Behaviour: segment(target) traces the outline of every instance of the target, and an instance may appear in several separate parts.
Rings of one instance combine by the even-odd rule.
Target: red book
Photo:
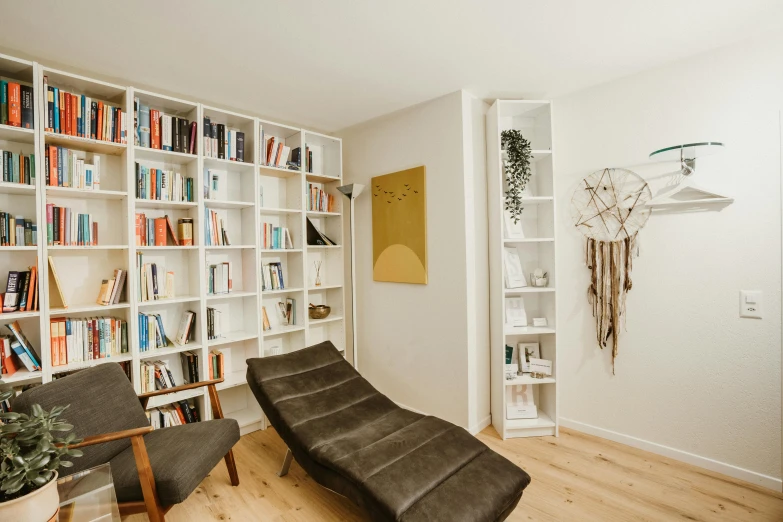
[[[196,144],[197,126],[196,122],[191,122],[190,127],[190,131],[189,154],[196,154]]]
[[[50,342],[51,362],[52,366],[59,366],[59,339],[58,320],[50,320]]]
[[[167,229],[166,218],[155,218],[154,224],[155,230],[155,246],[166,246],[167,242],[166,239]]]
[[[94,246],[98,245],[98,224],[97,222],[93,222],[92,235],[92,245]]]
[[[48,147],[49,159],[49,186],[58,186],[58,172],[57,168],[58,158],[57,147],[52,145]]]
[[[78,119],[80,111],[80,97],[75,94],[71,96],[72,106],[72,116],[71,126],[74,136],[82,136],[79,132]]]
[[[141,224],[143,214],[136,213],[135,218],[135,229],[136,245],[139,246],[143,245],[142,241]]]
[[[60,245],[66,245],[65,230],[65,208],[60,206],[59,211],[60,215],[59,224],[59,231]]]
[[[8,125],[17,127],[21,127],[21,103],[20,84],[11,82],[7,84],[8,94]]]
[[[29,285],[28,298],[26,306],[26,311],[32,311],[36,310],[34,302],[34,296],[37,289],[37,267],[33,266],[34,267],[30,267],[30,281]]]
[[[150,109],[151,138],[151,147],[154,149],[161,149],[160,130],[160,112],[154,109]]]
[[[61,122],[61,126],[64,126],[65,134],[71,135],[72,132],[71,127],[71,96],[69,93],[65,93],[64,97],[65,115],[64,121]]]
[[[174,231],[172,223],[168,215],[165,215],[165,219],[167,224],[167,229],[171,236],[172,240],[174,244],[175,245],[179,246],[179,241]]]
[[[122,114],[122,110],[118,108],[116,111],[115,121],[116,119],[115,128],[116,129],[115,136],[115,142],[119,143],[121,142],[122,130],[121,126],[122,118],[121,120]]]
[[[64,365],[68,363],[67,354],[67,346],[66,333],[65,318],[61,318],[58,322],[58,329],[59,360],[60,364]]]
[[[103,102],[98,102],[97,125],[97,140],[103,140]]]
[[[59,119],[59,130],[58,128],[60,134],[65,134],[65,126],[66,122],[65,113],[65,92],[59,89],[58,93],[58,97]]]

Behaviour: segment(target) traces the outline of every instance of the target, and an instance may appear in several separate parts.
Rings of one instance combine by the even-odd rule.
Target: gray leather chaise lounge
[[[523,470],[490,449],[463,429],[448,422],[401,408],[376,390],[345,360],[329,341],[290,354],[248,360],[247,381],[268,418],[290,450],[282,475],[290,462],[290,454],[318,483],[348,498],[366,510],[370,519],[381,521],[465,521],[476,522],[504,520],[516,507],[531,478]]]

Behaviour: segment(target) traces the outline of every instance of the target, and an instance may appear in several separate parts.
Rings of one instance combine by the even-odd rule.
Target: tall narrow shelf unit
[[[525,100],[497,100],[488,111],[486,123],[488,176],[490,271],[491,396],[492,423],[502,438],[558,435],[557,398],[557,338],[555,252],[556,211],[553,168],[551,103],[547,101]],[[518,129],[532,145],[531,177],[522,200],[521,224],[524,238],[510,238],[506,228],[505,207],[506,175],[504,165],[505,152],[501,150],[501,131]],[[541,358],[553,361],[552,376],[542,379],[534,379],[528,373],[511,380],[505,378],[505,346],[517,347],[518,343],[539,343]],[[531,419],[509,419],[507,413],[514,386],[532,386],[539,418]],[[506,289],[504,275],[504,248],[514,248],[519,256],[528,286],[514,289]],[[506,325],[506,300],[510,297],[522,297],[527,315],[528,327]],[[530,287],[530,275],[538,267],[549,273],[549,284],[545,287]],[[547,327],[531,327],[533,317],[546,317]]]
[[[242,434],[266,427],[265,417],[246,383],[246,359],[290,352],[327,339],[345,350],[341,196],[336,188],[342,181],[342,152],[340,139],[183,99],[93,79],[0,54],[0,78],[33,85],[35,100],[35,130],[0,125],[0,149],[35,153],[35,184],[0,183],[0,210],[31,218],[38,227],[37,247],[0,247],[0,278],[4,284],[9,272],[37,265],[40,272],[39,311],[0,314],[0,329],[16,319],[41,357],[42,371],[31,373],[21,370],[2,381],[13,386],[50,381],[64,373],[109,362],[130,362],[131,379],[137,392],[141,392],[141,365],[147,361],[166,361],[178,385],[186,381],[180,360],[182,351],[198,353],[200,380],[207,380],[209,351],[220,350],[224,357],[224,381],[218,388],[225,416],[238,420]],[[118,106],[127,114],[127,144],[72,137],[44,131],[46,123],[44,76],[48,84]],[[79,318],[112,316],[128,322],[128,354],[55,366],[51,365],[50,320],[59,317]],[[198,123],[195,155],[149,148],[134,144],[133,128],[134,98],[151,108]],[[74,150],[79,159],[101,158],[100,191],[47,186],[44,157],[47,145],[58,145]],[[98,247],[47,245],[46,203],[70,207],[76,212],[93,214],[99,225]],[[194,202],[157,201],[137,198],[136,165],[175,171],[194,180]],[[136,244],[136,212],[151,218],[169,216],[175,228],[180,217],[193,219],[193,246],[140,246]],[[164,348],[141,351],[138,327],[138,314],[160,314],[168,337],[174,337],[184,311],[196,312],[195,338],[184,346],[171,343]],[[265,137],[280,136],[289,145],[320,151],[310,172],[271,167],[261,164],[262,131]],[[203,117],[245,133],[244,163],[205,156]],[[138,262],[154,262],[175,273],[174,298],[141,301],[137,268]],[[102,279],[110,278],[117,268],[128,270],[125,295],[119,304],[104,306],[95,303]],[[263,250],[261,230],[265,221],[290,228],[295,248],[286,250]],[[205,390],[197,389],[151,399],[148,409],[183,400],[195,400],[202,419],[212,418]],[[328,213],[307,212],[307,183],[318,183],[336,198],[337,211]],[[211,264],[231,262],[233,286],[229,293],[209,294],[207,271]],[[230,234],[230,246],[206,245],[205,212],[212,210],[224,219]],[[261,266],[274,260],[284,263],[285,290],[262,290]],[[48,256],[53,258],[68,307],[55,307],[50,300]],[[339,245],[329,248],[307,247],[306,235],[307,217]],[[296,323],[282,327],[274,314],[277,299],[296,298]],[[206,308],[221,310],[223,336],[207,339]],[[307,315],[307,303],[331,305],[333,313],[325,320],[311,321]],[[208,197],[204,187],[212,172],[219,171],[225,189]],[[314,260],[323,260],[322,285],[315,286]],[[272,321],[272,330],[263,331],[261,308],[265,305]]]

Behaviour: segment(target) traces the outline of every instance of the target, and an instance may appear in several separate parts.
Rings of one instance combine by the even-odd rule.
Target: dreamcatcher
[[[637,233],[647,222],[651,209],[645,205],[652,197],[648,184],[638,175],[626,169],[607,168],[593,173],[581,181],[572,198],[571,211],[575,226],[587,237],[586,252],[586,263],[591,272],[591,280],[588,289],[588,299],[593,308],[598,346],[603,349],[612,336],[612,370],[618,351],[618,338],[621,325],[625,318],[626,295],[632,286],[631,276],[632,260],[637,250]]]

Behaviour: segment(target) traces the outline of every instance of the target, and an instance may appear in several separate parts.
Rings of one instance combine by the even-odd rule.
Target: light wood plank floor
[[[680,520],[707,521],[783,521],[783,495],[670,459],[568,429],[561,429],[561,437],[531,438],[502,441],[490,426],[479,435],[480,440],[526,470],[534,478],[509,521],[657,521]],[[236,489],[230,486],[225,466],[222,461],[186,502],[173,508],[166,517],[168,522],[233,521],[363,521],[361,511],[347,500],[320,487],[294,462],[288,477],[276,477],[285,452],[285,446],[272,428],[244,436],[234,449],[241,483]],[[147,516],[138,515],[125,519],[129,522],[143,522]]]

